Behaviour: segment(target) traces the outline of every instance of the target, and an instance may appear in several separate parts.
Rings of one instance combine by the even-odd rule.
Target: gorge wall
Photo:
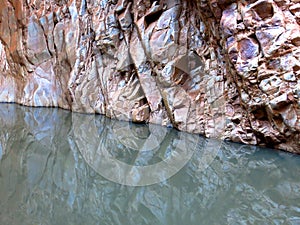
[[[175,127],[181,130],[248,144],[263,145],[300,154],[300,0],[261,0],[257,1],[211,0],[72,0],[0,0],[0,102],[14,102],[29,106],[59,107],[79,112],[104,114],[112,118],[137,122],[147,122]]]

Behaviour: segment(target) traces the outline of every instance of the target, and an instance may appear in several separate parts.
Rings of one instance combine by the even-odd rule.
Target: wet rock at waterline
[[[181,130],[248,144],[266,145],[293,152],[300,152],[300,27],[300,9],[298,1],[284,1],[262,0],[256,1],[170,0],[156,1],[124,0],[115,1],[99,0],[64,1],[54,0],[41,1],[9,0],[1,0],[0,20],[0,102],[15,102],[30,106],[54,106],[81,112],[104,114],[109,117],[137,122],[147,122],[167,126],[171,125]]]

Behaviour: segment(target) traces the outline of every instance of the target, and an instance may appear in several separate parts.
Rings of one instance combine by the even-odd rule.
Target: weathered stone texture
[[[30,106],[54,106],[81,112],[104,114],[113,118],[138,122],[148,122],[175,127],[181,130],[250,144],[268,145],[272,147],[300,153],[300,27],[300,7],[298,1],[282,0],[237,1],[231,0],[164,0],[158,1],[118,0],[0,0],[0,102],[15,102]]]

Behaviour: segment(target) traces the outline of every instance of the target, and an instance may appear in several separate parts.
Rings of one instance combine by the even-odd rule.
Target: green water
[[[0,225],[47,224],[113,224],[168,224],[172,225],[227,224],[300,224],[300,157],[279,151],[212,140],[153,125],[137,125],[107,119],[101,116],[76,114],[57,109],[30,108],[9,104],[0,104]]]

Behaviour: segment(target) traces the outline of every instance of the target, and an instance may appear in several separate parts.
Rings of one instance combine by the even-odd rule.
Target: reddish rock
[[[0,0],[0,102],[14,102],[30,106],[53,106],[81,112],[105,114],[109,117],[138,122],[147,122],[176,127],[181,130],[244,143],[263,145],[298,153],[300,153],[300,23],[299,0],[279,1],[267,0],[251,1],[217,0],[192,1],[184,0],[169,1],[129,0],[107,1],[75,1],[39,0]]]

